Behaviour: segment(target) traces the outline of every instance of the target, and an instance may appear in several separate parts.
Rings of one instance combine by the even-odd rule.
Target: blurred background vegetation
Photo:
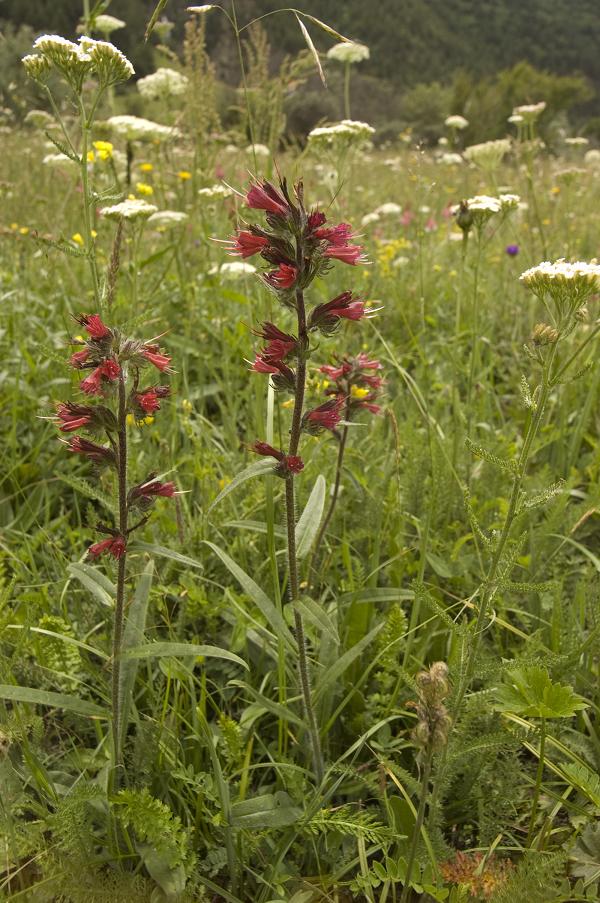
[[[327,22],[346,36],[369,45],[371,58],[352,68],[352,117],[366,120],[377,128],[379,143],[394,139],[407,128],[422,142],[433,144],[444,132],[443,121],[451,112],[465,115],[471,124],[464,138],[466,144],[501,136],[514,105],[545,100],[548,106],[541,131],[551,146],[554,133],[582,134],[600,140],[600,56],[597,51],[600,23],[598,0],[518,0],[378,0],[376,8],[360,0],[304,0],[299,8]],[[255,66],[274,79],[285,71],[283,104],[286,123],[281,140],[301,140],[317,123],[343,118],[343,68],[329,64],[327,90],[306,66],[299,80],[292,62],[306,47],[294,16],[284,13],[265,17],[260,25],[244,31],[243,37],[259,44]],[[73,38],[82,12],[82,0],[0,0],[0,100],[6,116],[18,117],[31,108],[35,89],[26,81],[19,62],[37,33],[56,33]],[[156,31],[147,44],[144,40],[145,29],[157,0],[111,0],[102,10],[125,21],[128,27],[110,36],[133,62],[140,77],[161,65],[178,66],[189,0],[168,0],[163,13],[171,26]],[[235,37],[225,17],[212,11],[206,20],[206,44],[220,88],[218,100],[221,121],[226,127],[239,100],[235,90],[241,80]],[[236,11],[240,26],[281,7],[275,0],[237,0]],[[332,43],[326,34],[313,27],[313,40],[325,52]],[[120,99],[124,110],[135,113],[136,92]],[[252,66],[252,48],[245,42],[247,63]]]

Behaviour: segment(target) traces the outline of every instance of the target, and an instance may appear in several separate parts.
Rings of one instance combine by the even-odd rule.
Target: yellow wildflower
[[[141,182],[136,183],[136,191],[141,195],[149,196],[153,195],[154,191],[153,187],[147,183]]]
[[[152,172],[154,168],[152,163],[146,162],[142,163],[141,163],[139,168],[142,172],[147,173]]]
[[[560,186],[554,185],[556,186],[552,186],[551,191],[552,194],[557,195],[559,194],[561,190]]]
[[[225,487],[231,483],[231,480],[228,478],[222,478],[218,480],[219,489],[222,491]]]
[[[354,385],[350,386],[350,394],[352,398],[359,399],[364,399],[369,393],[369,389],[365,388]]]
[[[105,161],[111,159],[113,155],[113,145],[111,142],[98,140],[98,141],[93,142],[93,147],[98,153],[100,160]]]
[[[192,176],[191,172],[184,170],[182,170],[177,173],[178,178],[183,181],[191,180]]]
[[[29,232],[29,228],[25,226],[24,226],[19,229],[19,233],[22,235],[27,235]]]
[[[72,238],[72,241],[80,246],[84,246],[84,240],[82,236],[78,231],[77,233],[73,234],[71,238]]]
[[[290,408],[293,407],[294,403],[294,399],[289,399],[282,403],[282,407],[286,408]]]
[[[93,150],[89,150],[87,153],[87,162],[92,164],[95,160],[95,155]]]

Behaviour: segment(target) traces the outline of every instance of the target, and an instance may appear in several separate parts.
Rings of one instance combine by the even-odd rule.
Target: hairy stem
[[[298,565],[296,550],[296,522],[294,476],[290,473],[286,478],[286,517],[290,599],[294,608],[295,629],[298,648],[298,668],[305,715],[311,743],[314,769],[317,781],[321,783],[324,772],[323,760],[319,733],[312,700],[309,669],[304,628],[301,615],[296,605],[299,595]],[[306,377],[306,359],[307,337],[305,303],[302,290],[298,289],[296,293],[296,300],[298,327],[298,346],[295,396],[288,454],[295,457],[299,446]],[[298,241],[298,254],[299,272],[303,266],[302,249]]]
[[[87,154],[88,154],[91,117],[88,119],[83,103],[80,98],[79,103],[82,133],[81,138],[81,157],[80,161],[84,212],[84,235],[86,256],[89,264],[96,308],[100,309],[100,283],[95,254],[95,247],[92,232],[91,210],[92,202],[89,183]]]
[[[335,509],[339,493],[343,463],[348,434],[348,427],[345,426],[342,432],[338,452],[334,485],[329,506],[318,533],[314,546],[314,550],[313,559],[308,571],[316,576],[320,556],[320,552],[325,535]],[[344,419],[348,421],[350,404],[348,398]]]
[[[531,805],[531,811],[526,846],[530,847],[532,843],[539,799],[544,768],[545,747],[546,735],[546,721],[542,716],[540,731],[540,742],[538,763],[534,793]]]
[[[125,601],[125,584],[127,551],[118,560],[117,584],[112,651],[112,724],[114,757],[113,792],[118,791],[123,765],[123,738],[121,734],[120,714],[121,694],[121,667],[120,658],[123,634]],[[122,370],[118,382],[118,453],[117,458],[118,482],[119,531],[126,539],[128,526],[127,473],[126,399],[125,378]]]

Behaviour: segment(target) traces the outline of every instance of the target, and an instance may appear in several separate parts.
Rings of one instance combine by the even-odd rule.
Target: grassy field
[[[598,682],[599,456],[598,275],[520,280],[521,273],[545,260],[592,261],[598,252],[600,154],[577,145],[543,148],[530,130],[515,136],[498,164],[471,164],[451,146],[425,150],[406,139],[377,150],[363,141],[265,153],[206,130],[202,111],[149,101],[144,114],[173,128],[134,137],[105,124],[115,108],[109,87],[91,116],[97,86],[72,84],[56,101],[64,131],[50,112],[4,131],[1,163],[0,306],[2,493],[0,499],[0,898],[27,901],[217,901],[279,903],[491,900],[497,903],[597,900],[600,876]],[[347,266],[332,239],[301,236],[289,212],[269,214],[247,198],[251,171],[256,183],[303,180],[306,210],[325,213],[325,228],[349,222],[369,262]],[[82,349],[95,364],[118,348],[121,376],[97,375],[103,413],[93,441],[108,426],[109,467],[99,468],[72,443],[87,430],[63,429],[80,405],[93,404],[69,358]],[[261,356],[263,323],[275,323],[292,342],[286,371],[252,372]],[[298,300],[308,313],[348,291],[365,307],[320,320],[303,343]],[[247,222],[263,240],[263,256],[233,257],[225,244]],[[337,398],[340,420],[318,431],[308,413]],[[292,287],[259,278],[284,260],[296,270]],[[138,397],[158,383],[171,387],[169,397]],[[137,201],[184,216],[147,216]],[[256,453],[258,441],[280,450],[280,460]],[[134,215],[109,210],[132,196]],[[127,537],[126,555],[109,544]],[[306,366],[305,400],[297,389]],[[123,350],[124,335],[142,343]]]

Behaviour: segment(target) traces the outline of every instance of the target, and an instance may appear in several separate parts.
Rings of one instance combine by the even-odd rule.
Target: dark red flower
[[[161,372],[169,369],[169,365],[172,358],[160,352],[159,346],[155,344],[151,344],[149,345],[145,345],[142,351],[142,355]]]
[[[244,258],[250,257],[267,247],[269,243],[268,239],[262,236],[256,235],[251,232],[242,230],[238,232],[237,236],[232,240],[230,253],[234,256],[240,256]]]
[[[83,350],[76,352],[71,356],[70,361],[71,365],[76,369],[83,369],[87,362],[90,353],[88,348]]]
[[[319,229],[326,221],[326,215],[318,210],[314,210],[309,214],[307,223],[308,231],[314,234],[315,230]]]
[[[347,246],[353,235],[351,226],[345,222],[333,227],[318,228],[313,233],[314,237],[328,242],[331,246],[338,247]]]
[[[68,450],[86,457],[94,463],[99,464],[103,463],[110,464],[115,464],[115,454],[111,448],[99,445],[86,439],[77,436],[70,439],[67,444]]]
[[[329,302],[316,306],[312,312],[309,322],[309,329],[319,328],[326,333],[333,331],[337,326],[340,319],[359,320],[365,315],[365,305],[362,300],[354,298],[353,293],[347,290]]]
[[[289,204],[285,199],[275,188],[271,183],[266,181],[261,184],[256,184],[252,185],[247,194],[247,203],[250,208],[262,210],[280,217],[287,217],[291,211]]]
[[[292,287],[296,280],[298,273],[297,267],[283,263],[279,265],[278,269],[265,275],[265,281],[274,288],[282,290],[286,290]]]
[[[102,554],[107,553],[111,554],[116,559],[120,559],[126,551],[126,539],[121,535],[115,535],[92,545],[88,550],[88,554],[94,558],[98,558]]]
[[[261,373],[270,374],[272,378],[272,383],[275,388],[279,390],[288,390],[293,391],[295,388],[295,374],[293,370],[286,365],[283,361],[275,359],[266,360],[261,354],[257,354],[255,359],[250,369],[255,372]]]
[[[172,497],[176,492],[176,485],[172,482],[163,483],[158,480],[150,480],[134,488],[131,493],[132,498],[140,497],[149,498],[157,496],[166,497]]]
[[[343,396],[336,396],[304,415],[302,423],[303,429],[311,433],[315,434],[324,429],[334,430],[341,418],[340,412],[345,400]]]
[[[319,368],[319,371],[327,375],[333,380],[337,380],[351,372],[351,365],[347,362],[343,362],[340,366],[324,365]]]
[[[280,475],[285,475],[288,473],[298,473],[302,471],[304,467],[302,459],[298,456],[290,456],[266,443],[261,441],[257,441],[251,446],[251,450],[260,455],[273,457],[277,460],[279,465],[277,469]]]
[[[326,250],[324,256],[328,258],[338,260],[347,264],[354,265],[366,262],[366,257],[362,254],[363,248],[358,245],[345,245],[341,246],[331,245]]]
[[[266,361],[273,359],[276,360],[283,360],[297,347],[297,340],[295,336],[284,333],[274,324],[270,322],[263,322],[261,330],[253,330],[255,335],[266,340],[269,344],[261,351],[261,357]]]
[[[99,340],[112,335],[111,331],[102,321],[99,315],[94,314],[92,315],[81,315],[75,318],[86,330],[93,340],[94,339]]]
[[[102,393],[102,380],[113,381],[119,377],[121,370],[117,362],[111,359],[107,359],[90,373],[80,384],[80,388],[85,394],[94,395]]]
[[[66,403],[60,403],[57,407],[57,418],[60,423],[59,428],[61,432],[71,432],[89,424],[93,417],[95,408],[68,402]]]
[[[170,388],[166,386],[154,386],[143,390],[134,394],[133,398],[136,405],[146,414],[151,414],[160,409],[160,399],[167,397],[170,393]]]

